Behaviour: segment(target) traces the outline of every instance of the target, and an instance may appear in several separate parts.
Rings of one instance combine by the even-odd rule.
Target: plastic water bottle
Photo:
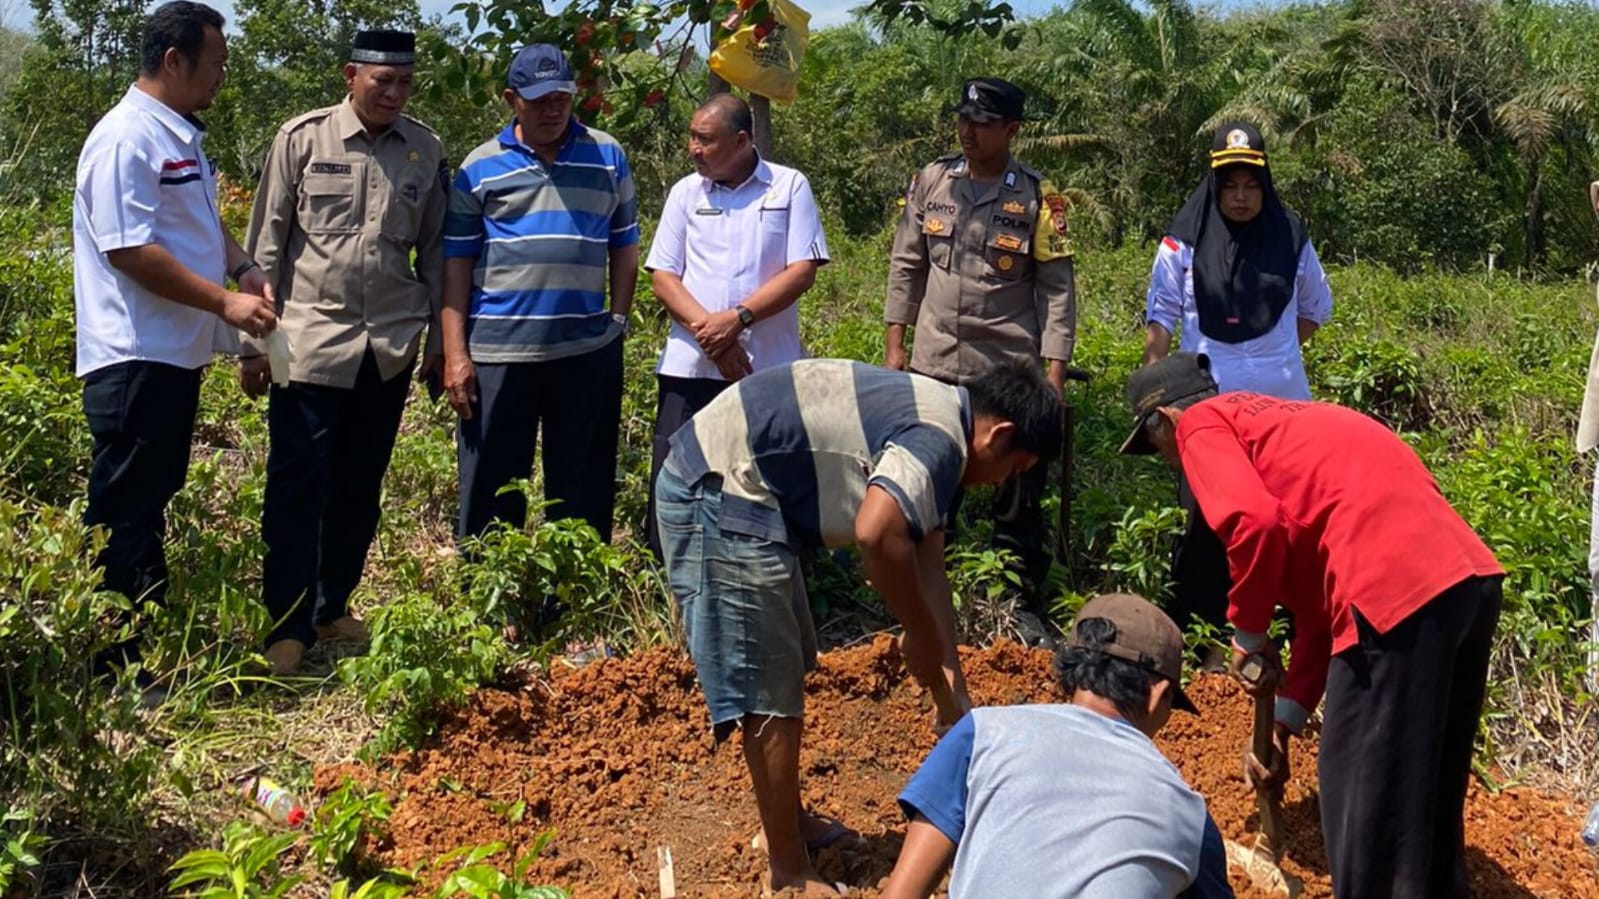
[[[242,791],[246,798],[255,803],[273,822],[290,827],[299,827],[306,819],[306,812],[299,799],[276,782],[263,777],[252,777],[244,782]]]
[[[1584,844],[1590,847],[1599,847],[1599,802],[1596,802],[1591,809],[1581,834],[1581,838]]]

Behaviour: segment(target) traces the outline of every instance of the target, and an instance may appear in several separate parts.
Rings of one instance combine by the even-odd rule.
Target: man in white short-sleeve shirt
[[[203,4],[179,1],[158,7],[145,22],[139,79],[91,132],[79,156],[73,205],[74,274],[77,332],[77,374],[83,381],[83,406],[94,442],[85,523],[106,527],[109,538],[97,561],[104,569],[104,587],[138,601],[163,599],[167,577],[163,545],[166,505],[185,481],[203,368],[217,347],[231,344],[228,324],[260,338],[277,325],[267,279],[222,226],[217,208],[215,171],[202,149],[203,125],[193,114],[210,106],[223,80],[227,53],[221,14]],[[137,658],[135,641],[110,651],[99,663],[126,663]],[[224,276],[236,281],[239,291],[225,290]]]
[[[674,320],[657,369],[658,391],[647,529],[650,546],[659,551],[654,512],[654,485],[673,433],[724,389],[747,374],[804,359],[799,331],[797,299],[813,285],[817,270],[829,260],[821,223],[808,179],[797,170],[761,159],[752,142],[752,117],[746,102],[730,94],[719,94],[702,105],[691,119],[689,149],[697,171],[679,180],[669,192],[645,265],[651,276],[653,290]]]

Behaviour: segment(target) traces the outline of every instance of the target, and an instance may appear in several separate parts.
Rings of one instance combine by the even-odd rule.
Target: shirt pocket
[[[363,163],[354,161],[313,159],[302,178],[299,190],[298,224],[308,233],[333,233],[359,230],[361,222]]]
[[[387,206],[384,211],[382,229],[384,235],[408,246],[415,243],[419,231],[423,208],[429,187],[427,175],[419,166],[407,166],[394,176],[391,182]]]
[[[922,227],[922,232],[927,248],[929,263],[931,267],[947,270],[950,266],[953,250],[953,239],[954,221],[951,217],[935,215],[924,215]]]
[[[759,209],[759,224],[758,237],[763,268],[770,266],[770,271],[778,271],[787,266],[788,235],[791,211],[787,201],[768,198]]]
[[[1026,234],[996,226],[987,237],[985,250],[986,272],[988,276],[1003,281],[1013,281],[1021,278],[1029,272],[1031,264],[1030,249],[1030,239]]]

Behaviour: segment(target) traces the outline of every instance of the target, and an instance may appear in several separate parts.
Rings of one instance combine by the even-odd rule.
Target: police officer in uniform
[[[961,153],[940,157],[913,177],[893,245],[886,303],[886,364],[960,385],[1002,359],[1048,360],[1048,380],[1062,390],[1075,336],[1075,287],[1065,199],[1044,177],[1012,156],[1009,149],[1023,118],[1025,92],[997,77],[968,79],[956,111]],[[1037,590],[1050,566],[1046,527],[1040,506],[1046,483],[1047,459],[1005,482],[996,490],[994,545],[1018,554],[1026,599],[1034,612],[1043,612]],[[903,345],[907,326],[916,328],[909,358]]]
[[[254,204],[245,248],[276,288],[281,324],[293,356],[286,385],[273,382],[264,342],[246,339],[240,365],[240,383],[252,396],[270,392],[268,416],[270,441],[262,527],[265,550],[263,596],[274,623],[265,654],[276,675],[294,674],[306,649],[319,637],[364,641],[366,628],[347,608],[378,524],[381,481],[390,459],[424,330],[428,334],[425,368],[437,366],[437,316],[442,296],[442,233],[450,172],[440,139],[434,131],[401,113],[414,88],[415,38],[409,31],[364,31],[357,34],[343,74],[350,91],[342,103],[300,116],[281,126],[269,152]]]

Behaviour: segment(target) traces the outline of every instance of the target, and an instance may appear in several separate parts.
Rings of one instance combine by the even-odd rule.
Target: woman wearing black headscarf
[[[1299,217],[1284,205],[1274,191],[1262,137],[1252,125],[1234,122],[1217,129],[1209,156],[1210,171],[1173,220],[1156,256],[1146,303],[1145,365],[1169,354],[1173,333],[1180,333],[1181,350],[1206,354],[1220,391],[1247,391],[1288,399],[1311,399],[1300,347],[1331,314],[1332,299],[1323,270]],[[1186,482],[1179,480],[1179,500],[1187,512],[1187,531],[1173,553],[1174,596],[1168,612],[1185,628],[1194,616],[1218,628],[1225,627],[1229,577],[1224,549],[1197,509]]]
[[[1180,333],[1182,350],[1206,354],[1221,391],[1243,390],[1289,399],[1311,398],[1299,347],[1331,313],[1332,301],[1324,273],[1299,217],[1280,202],[1274,189],[1261,135],[1252,125],[1230,122],[1217,131],[1210,151],[1210,171],[1173,220],[1158,250],[1146,303],[1145,365],[1168,354],[1173,334]]]

